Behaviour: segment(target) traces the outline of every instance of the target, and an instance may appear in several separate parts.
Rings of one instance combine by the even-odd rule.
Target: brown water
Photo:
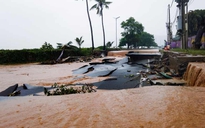
[[[197,128],[205,127],[204,119],[205,121],[205,88],[197,87],[199,88],[191,87],[158,87],[146,87],[134,89],[115,91],[98,91],[97,93],[85,94],[76,94],[64,96],[43,97],[39,96],[34,97],[32,96],[11,98],[6,100],[0,100],[0,117],[0,127],[66,127],[89,127],[93,128],[104,127],[118,127],[151,128]]]

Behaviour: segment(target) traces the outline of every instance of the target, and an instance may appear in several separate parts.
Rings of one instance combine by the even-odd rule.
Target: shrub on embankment
[[[0,64],[10,64],[27,63],[38,62],[50,60],[56,60],[61,53],[62,50],[60,49],[47,50],[37,49],[24,49],[22,50],[0,50]],[[67,49],[65,50],[62,58],[64,58],[70,56],[87,56],[91,55],[91,49],[87,48],[82,48],[84,49]]]

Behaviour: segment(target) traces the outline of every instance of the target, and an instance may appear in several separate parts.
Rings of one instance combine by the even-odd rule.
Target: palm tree
[[[109,42],[111,41],[107,42],[106,46],[109,48],[111,47],[114,42],[115,41]]]
[[[90,16],[89,9],[88,0],[86,0],[86,8],[89,22],[91,35],[92,47],[92,52],[94,49],[94,40],[93,37],[94,39],[93,35],[93,31],[92,24]]]
[[[59,62],[61,59],[63,55],[65,49],[68,48],[74,47],[72,44],[71,46],[72,42],[73,41],[69,41],[68,43],[63,45],[62,43],[57,43],[57,49],[62,49],[61,53],[57,59],[56,61]]]
[[[103,36],[103,50],[105,50],[105,33],[104,26],[103,15],[103,11],[104,7],[107,8],[109,8],[109,6],[107,6],[113,2],[108,2],[105,0],[95,0],[97,3],[96,4],[92,6],[90,10],[95,9],[97,10],[97,15],[98,13],[101,17],[102,24]]]
[[[79,47],[80,49],[81,47],[81,46],[84,42],[83,38],[82,40],[82,35],[80,38],[76,38],[75,40],[77,43]]]

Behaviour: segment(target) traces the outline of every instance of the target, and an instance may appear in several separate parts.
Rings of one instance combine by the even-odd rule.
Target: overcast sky
[[[91,47],[90,31],[88,19],[87,17],[85,1],[79,0],[78,1],[74,0],[0,0],[0,49],[9,49],[40,48],[45,41],[51,44],[55,47],[57,42],[60,42],[64,44],[71,41],[77,46],[74,39],[82,36],[85,41],[81,47]],[[138,22],[142,23],[145,28],[145,31],[155,36],[155,40],[159,45],[163,44],[167,33],[166,28],[167,16],[167,12],[168,4],[172,4],[172,0],[108,0],[112,2],[109,9],[104,11],[104,20],[106,35],[106,42],[110,41],[114,41],[116,44],[116,31],[115,33],[116,25],[116,21],[114,17],[121,16],[117,21],[117,28],[118,44],[121,37],[120,33],[124,30],[120,26],[121,22],[126,20],[130,17],[134,17]],[[101,19],[99,15],[96,15],[96,10],[92,10],[90,13],[93,26],[95,46],[99,46],[103,44],[102,36]],[[201,2],[205,0],[190,0],[189,10],[204,9],[205,7]],[[176,10],[177,10],[176,3],[174,2],[171,8],[171,21],[175,20],[174,19]],[[90,8],[96,2],[93,0],[89,1]],[[173,25],[173,32],[177,31],[175,25]]]

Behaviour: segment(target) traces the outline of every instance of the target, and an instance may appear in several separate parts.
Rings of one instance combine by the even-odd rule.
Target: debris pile
[[[75,94],[78,93],[89,93],[96,92],[96,90],[94,89],[92,84],[86,84],[80,87],[75,87],[67,85],[58,85],[55,83],[51,88],[49,91],[47,88],[44,88],[44,94],[48,96],[59,95]]]

